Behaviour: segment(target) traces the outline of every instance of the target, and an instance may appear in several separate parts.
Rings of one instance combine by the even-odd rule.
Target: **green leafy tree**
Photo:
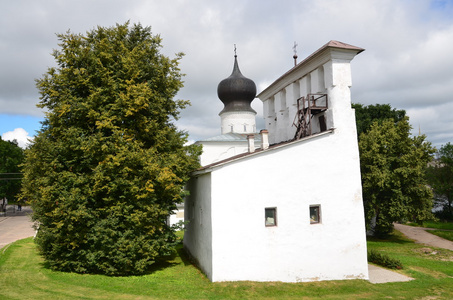
[[[182,85],[178,64],[183,54],[177,54],[174,60],[160,54],[161,38],[152,34],[150,28],[126,23],[107,28],[97,27],[84,35],[71,33],[59,34],[59,49],[52,52],[58,66],[51,69],[36,83],[41,95],[39,107],[47,109],[46,119],[26,155],[22,196],[30,200],[34,212],[33,217],[39,227],[36,243],[51,268],[64,271],[99,273],[111,275],[143,274],[162,255],[170,253],[177,240],[173,229],[166,224],[166,219],[183,197],[183,189],[191,170],[197,168],[200,149],[196,146],[186,146],[187,134],[178,130],[173,123],[179,113],[190,102],[173,99]]]
[[[22,148],[19,147],[16,140],[12,141],[5,141],[0,138],[0,204],[3,204],[3,199],[6,198],[9,202],[13,202],[17,200],[20,190],[21,186],[20,177],[17,173],[21,173],[20,166],[23,163],[24,155]]]
[[[392,109],[389,104],[380,104],[364,106],[363,104],[357,103],[353,103],[351,107],[355,109],[356,119],[357,133],[359,137],[363,133],[367,132],[371,127],[372,123],[376,121],[379,123],[381,123],[386,120],[391,119],[396,123],[402,120],[406,115],[405,110],[398,110],[394,108]]]
[[[437,206],[443,207],[443,216],[450,219],[453,219],[453,144],[448,143],[440,148],[437,154],[438,159],[429,164],[427,171],[428,181],[434,192],[434,199]]]
[[[404,220],[410,220],[418,222],[431,218],[432,198],[432,193],[426,182],[425,173],[426,164],[431,161],[434,149],[429,142],[425,141],[425,136],[410,137],[411,126],[409,125],[408,116],[396,123],[392,118],[381,122],[375,121],[371,124],[369,131],[361,134],[359,144],[364,206],[367,224],[375,235],[386,235],[393,229],[393,222]]]

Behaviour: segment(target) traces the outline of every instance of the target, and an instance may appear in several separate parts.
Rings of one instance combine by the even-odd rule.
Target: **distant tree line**
[[[432,188],[434,195],[435,215],[440,218],[449,220],[453,220],[453,146],[451,143],[447,143],[438,150],[436,154],[436,159],[429,164],[427,168],[427,178],[431,188]]]
[[[5,202],[13,203],[17,202],[21,187],[20,173],[21,171],[20,166],[23,162],[24,158],[24,153],[23,149],[19,147],[16,140],[10,141],[5,141],[0,136],[0,205],[0,209],[4,209]]]

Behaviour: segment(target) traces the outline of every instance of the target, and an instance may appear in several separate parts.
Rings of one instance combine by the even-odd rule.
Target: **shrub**
[[[397,259],[389,257],[387,254],[381,253],[375,250],[369,250],[368,253],[368,262],[371,262],[381,266],[386,267],[392,269],[402,269],[403,267],[402,262]]]

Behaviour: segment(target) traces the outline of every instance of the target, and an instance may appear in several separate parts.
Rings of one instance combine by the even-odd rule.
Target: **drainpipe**
[[[264,129],[263,128],[260,132],[261,138],[261,147],[264,151],[265,150],[269,148],[268,134],[268,130]]]

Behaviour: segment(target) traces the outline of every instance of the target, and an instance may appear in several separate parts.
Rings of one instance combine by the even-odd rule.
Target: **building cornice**
[[[280,77],[259,94],[256,96],[262,101],[264,101],[293,82],[294,82],[307,74],[315,70],[315,69],[331,60],[351,60],[356,55],[364,51],[365,49],[336,41],[330,41],[320,48]]]

